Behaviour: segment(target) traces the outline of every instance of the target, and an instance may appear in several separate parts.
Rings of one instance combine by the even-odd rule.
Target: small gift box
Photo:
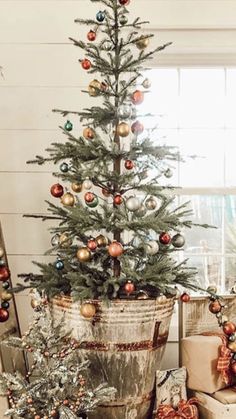
[[[215,399],[224,404],[236,404],[236,390],[231,388],[227,388],[222,390],[221,390],[214,393],[212,395]]]
[[[183,365],[186,366],[188,375],[187,386],[190,389],[208,393],[213,393],[230,385],[229,364],[231,358],[230,351],[226,346],[223,336],[217,335],[218,336],[196,335],[181,340],[182,359]]]
[[[185,367],[181,367],[183,368],[160,371],[159,369],[156,373],[156,407],[158,408],[161,404],[170,405],[173,407],[177,407],[180,400],[187,400],[186,386],[187,372]]]
[[[173,406],[163,404],[159,406],[156,417],[156,419],[168,419],[166,418],[178,419],[182,418],[187,419],[198,419],[199,417],[198,413],[198,409],[196,405],[198,401],[194,398],[191,399],[187,401],[183,400],[179,402],[176,408],[171,407]]]
[[[236,417],[236,404],[224,404],[217,400],[211,395],[205,393],[199,392],[194,392],[195,397],[197,397],[198,401],[198,406],[200,418],[209,419],[235,419]]]

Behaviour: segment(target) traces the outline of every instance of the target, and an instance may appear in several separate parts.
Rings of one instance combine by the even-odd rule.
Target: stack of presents
[[[162,371],[157,371],[157,407],[155,418],[160,419],[171,418],[178,419],[182,418],[193,419],[236,419],[236,376],[229,367],[232,352],[227,346],[227,340],[221,329],[218,325],[214,317],[208,310],[209,302],[202,298],[195,298],[189,306],[180,307],[181,312],[180,319],[181,322],[180,357],[181,368],[172,370]],[[234,322],[236,319],[236,296],[230,296],[227,301],[229,308],[229,316]]]

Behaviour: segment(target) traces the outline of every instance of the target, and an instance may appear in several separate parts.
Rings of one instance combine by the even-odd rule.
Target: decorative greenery
[[[58,226],[50,229],[54,236],[59,235],[58,243],[47,253],[54,253],[62,263],[47,264],[35,263],[40,268],[41,274],[23,274],[19,276],[26,281],[17,287],[17,291],[27,287],[34,287],[40,291],[45,291],[50,297],[60,293],[70,294],[76,299],[96,298],[107,299],[126,297],[133,298],[140,289],[146,290],[152,298],[161,293],[174,294],[176,285],[194,289],[199,288],[194,277],[195,270],[186,266],[186,260],[182,263],[176,262],[171,255],[176,248],[170,243],[166,244],[159,243],[159,235],[163,232],[168,232],[172,237],[186,228],[192,227],[191,213],[186,202],[176,208],[173,188],[169,186],[162,186],[162,179],[171,176],[171,164],[181,159],[176,149],[161,143],[154,129],[148,129],[140,136],[132,124],[140,119],[133,94],[135,90],[139,100],[148,93],[149,80],[143,81],[146,77],[146,63],[170,44],[155,47],[151,49],[139,45],[143,41],[153,43],[153,35],[141,32],[144,23],[138,18],[130,22],[128,8],[121,5],[118,0],[90,0],[105,8],[104,21],[99,23],[96,19],[76,19],[76,22],[89,28],[93,27],[96,33],[96,42],[88,42],[72,39],[73,44],[83,51],[82,57],[90,60],[89,74],[99,74],[100,81],[96,80],[91,83],[86,91],[95,101],[98,96],[101,104],[79,111],[53,110],[64,117],[79,118],[83,127],[92,129],[94,139],[87,139],[85,134],[78,136],[75,131],[60,127],[62,133],[67,139],[63,142],[53,142],[47,150],[47,157],[39,156],[27,163],[44,164],[52,161],[56,166],[67,162],[68,170],[56,171],[55,176],[68,184],[82,184],[88,177],[92,182],[92,190],[99,202],[97,207],[86,206],[84,202],[84,188],[82,195],[73,194],[75,198],[75,205],[69,206],[64,202],[63,206],[48,202],[48,215],[32,215],[47,220],[58,220]],[[82,261],[76,256],[78,249],[87,247],[89,240],[102,234],[111,241],[115,240],[122,244],[124,251],[121,257],[110,255],[106,247],[98,247],[95,252],[90,252],[90,261]],[[131,141],[121,138],[118,127],[122,121],[130,131],[131,124],[133,132]],[[130,196],[134,196],[139,199],[139,210],[131,211],[127,203]],[[135,292],[128,296],[123,294],[124,286],[130,279],[135,284]],[[160,249],[154,254],[149,254],[149,240],[155,240]],[[128,159],[135,164],[133,170],[124,170],[124,164]],[[155,201],[156,207],[151,210],[146,203],[150,197]],[[115,205],[114,200],[118,193],[124,201],[121,205]],[[67,234],[69,246],[59,240],[63,234]],[[102,190],[106,192],[106,196],[101,195]]]
[[[105,383],[94,389],[85,379],[89,365],[87,361],[79,359],[79,353],[80,343],[70,338],[70,331],[65,331],[63,319],[54,320],[44,299],[42,304],[33,299],[36,309],[33,322],[22,338],[13,337],[3,343],[9,347],[16,348],[22,350],[31,355],[30,360],[31,367],[25,377],[18,372],[14,374],[4,373],[0,374],[0,395],[8,397],[10,407],[5,414],[14,418],[37,419],[51,417],[65,419],[86,418],[86,412],[93,410],[99,403],[111,400],[115,394],[115,389],[107,387]]]

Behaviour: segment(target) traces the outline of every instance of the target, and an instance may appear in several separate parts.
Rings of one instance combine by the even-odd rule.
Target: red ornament
[[[231,365],[231,370],[235,376],[236,374],[236,362],[233,362]]]
[[[171,240],[171,236],[168,233],[164,232],[160,234],[159,239],[160,243],[164,245],[166,245],[170,244]]]
[[[122,244],[116,241],[114,241],[109,245],[108,249],[108,253],[109,251],[110,256],[114,257],[118,257],[122,255],[124,251],[123,246],[121,245]]]
[[[186,293],[183,293],[180,298],[182,302],[187,303],[190,301],[190,295]]]
[[[95,251],[97,247],[97,243],[95,239],[92,239],[88,241],[87,246],[89,249],[89,250],[94,251]]]
[[[144,125],[139,121],[137,121],[133,123],[131,127],[131,131],[135,134],[137,135],[141,134],[144,130]]]
[[[119,0],[119,2],[122,6],[123,5],[127,6],[130,2],[130,0]]]
[[[134,164],[132,160],[126,160],[125,163],[125,168],[128,170],[132,170],[134,168]]]
[[[51,191],[50,189],[52,196],[53,196],[57,198],[63,197],[61,196],[64,194],[64,190],[63,186],[58,183],[59,184],[55,184],[51,187]]]
[[[123,201],[123,200],[122,196],[118,194],[118,196],[117,194],[114,198],[114,201],[113,201],[115,205],[121,205]]]
[[[10,277],[10,271],[7,267],[3,266],[4,267],[0,267],[0,281],[4,282],[8,280]]]
[[[132,294],[130,293],[134,292],[135,288],[135,286],[132,281],[129,280],[124,286],[124,289],[127,295]]]
[[[83,59],[81,62],[82,68],[85,70],[89,70],[91,68],[91,64],[90,60],[86,59]]]
[[[92,30],[90,30],[87,35],[87,39],[90,41],[95,41],[96,37],[96,32]]]
[[[132,94],[131,99],[131,100],[134,105],[138,105],[142,103],[144,99],[144,93],[142,91],[138,90],[137,90]]]
[[[0,323],[6,322],[7,321],[9,317],[9,313],[8,310],[1,308],[0,309]]]
[[[105,188],[102,188],[102,192],[105,197],[109,197],[110,196],[110,192]]]
[[[94,193],[90,192],[87,192],[84,196],[85,201],[88,203],[90,203],[94,201],[95,197]]]
[[[223,330],[226,335],[230,335],[234,333],[236,330],[236,325],[232,322],[225,322],[223,325]]]
[[[220,312],[222,308],[218,300],[214,300],[216,301],[212,301],[209,305],[209,311],[214,314],[216,314]]]

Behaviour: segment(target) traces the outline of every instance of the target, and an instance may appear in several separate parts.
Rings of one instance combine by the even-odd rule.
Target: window
[[[236,111],[236,68],[216,68],[165,68],[151,70],[148,76],[152,82],[152,87],[146,97],[143,107],[142,112],[151,112],[156,115],[155,121],[158,125],[157,135],[158,141],[171,145],[177,146],[185,162],[177,162],[172,179],[166,182],[183,187],[178,193],[180,202],[190,200],[193,213],[191,218],[194,222],[215,225],[217,229],[204,229],[196,227],[185,231],[186,243],[184,257],[189,257],[190,264],[198,268],[200,282],[204,287],[216,282],[221,292],[230,289],[236,280]]]

